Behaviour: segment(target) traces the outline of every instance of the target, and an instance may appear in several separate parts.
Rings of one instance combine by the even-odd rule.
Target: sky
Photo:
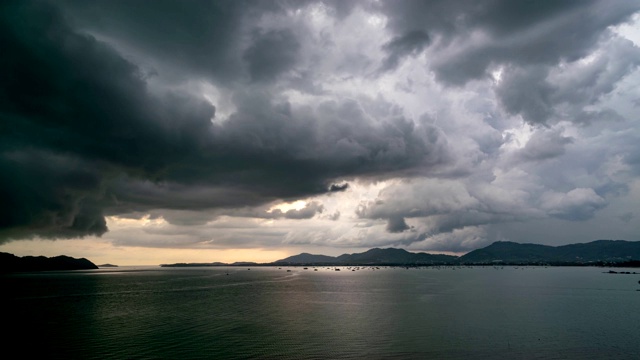
[[[416,252],[462,254],[498,241],[559,245],[605,239],[640,241],[640,1],[383,0],[143,1],[6,1],[0,2],[0,180],[0,251],[22,256],[32,255],[85,257],[97,264],[146,265],[180,262],[272,261],[303,252],[330,255],[359,252],[375,247],[394,247]]]

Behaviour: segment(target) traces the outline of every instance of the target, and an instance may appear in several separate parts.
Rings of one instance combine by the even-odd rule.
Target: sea
[[[0,276],[3,302],[3,358],[103,359],[640,359],[640,270],[596,267],[452,266],[412,268],[396,267],[196,267],[174,268],[156,266],[105,268],[96,270],[5,274]]]

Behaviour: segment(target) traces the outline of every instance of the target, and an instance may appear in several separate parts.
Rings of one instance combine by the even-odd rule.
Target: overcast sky
[[[412,251],[464,253],[499,240],[556,245],[605,239],[640,240],[640,1],[515,1],[511,0],[427,1],[70,1],[0,1],[0,250],[18,255],[66,255],[119,264],[153,264],[184,261],[273,261],[302,251],[334,255],[381,247],[397,247]]]

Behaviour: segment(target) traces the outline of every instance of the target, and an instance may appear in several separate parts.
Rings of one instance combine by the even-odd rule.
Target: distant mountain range
[[[444,264],[453,265],[464,264],[468,265],[479,264],[547,265],[584,265],[600,263],[634,265],[640,265],[640,241],[608,240],[598,240],[594,242],[555,246],[498,241],[486,247],[472,251],[462,256],[437,255],[424,253],[416,253],[394,248],[381,249],[376,247],[363,253],[345,254],[335,257],[304,253],[276,261],[274,264],[285,265],[362,265],[366,264],[377,265],[431,265]]]
[[[600,265],[640,267],[640,241],[610,240],[598,240],[592,242],[558,246],[552,246],[499,241],[480,249],[475,250],[461,256],[409,252],[403,249],[391,248],[374,248],[362,253],[345,254],[335,257],[331,256],[303,253],[272,262],[259,264],[242,262],[230,264],[220,263],[188,263],[160,265],[171,267],[198,266],[235,266],[239,265],[276,266],[293,266],[306,265],[313,266],[376,265],[418,266],[423,265],[493,265],[497,264],[514,265]]]
[[[292,266],[305,265],[314,266],[331,265],[335,266],[356,265],[410,266],[445,265],[494,265],[498,264],[511,265],[598,265],[640,267],[640,241],[610,240],[598,240],[594,242],[555,246],[498,241],[486,247],[472,251],[460,257],[448,255],[409,252],[403,249],[391,248],[374,248],[361,253],[345,254],[336,257],[303,253],[269,263],[242,262],[228,263],[217,262],[207,263],[180,263],[159,265],[165,267],[228,266]],[[49,258],[42,256],[35,257],[31,256],[20,257],[7,253],[0,252],[0,272],[62,270],[98,269],[100,268],[87,259],[77,259],[66,256],[60,256]]]
[[[425,253],[413,253],[402,249],[392,248],[382,249],[378,248],[374,248],[362,253],[346,254],[334,257],[323,255],[315,255],[304,253],[273,262],[277,265],[300,264],[362,265],[368,264],[387,265],[427,265],[448,264],[456,262],[458,258],[457,256],[443,255],[437,255]]]
[[[459,258],[459,262],[467,264],[492,263],[500,262],[512,264],[539,264],[546,263],[551,264],[572,263],[581,264],[598,262],[613,263],[640,261],[640,241],[608,240],[598,240],[594,242],[565,245],[556,247],[536,244],[522,244],[511,242],[496,242],[484,248],[475,250]]]
[[[90,261],[84,258],[78,259],[62,255],[54,257],[32,256],[19,257],[9,253],[0,252],[0,273],[13,272],[47,271],[62,270],[75,270],[98,269],[96,265]]]

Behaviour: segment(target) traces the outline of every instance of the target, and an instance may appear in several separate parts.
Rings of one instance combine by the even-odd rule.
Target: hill
[[[0,272],[21,272],[44,271],[75,270],[98,269],[98,267],[90,261],[84,258],[78,259],[62,255],[54,257],[32,256],[19,257],[9,253],[0,252]]]
[[[315,255],[307,253],[301,253],[301,254],[288,257],[284,259],[278,260],[273,263],[278,264],[332,264],[338,262],[336,258],[331,256],[323,255]]]
[[[412,265],[446,264],[455,262],[458,257],[446,255],[436,255],[425,253],[417,253],[409,252],[403,249],[391,248],[384,249],[374,248],[363,253],[347,254],[340,255],[337,259],[340,263],[351,264],[378,264],[385,265],[389,264]]]
[[[436,255],[425,253],[413,253],[402,249],[390,248],[385,249],[375,248],[362,253],[344,254],[337,257],[333,257],[324,255],[314,255],[306,253],[299,254],[274,262],[274,264],[281,265],[285,264],[298,265],[310,265],[314,264],[319,265],[323,264],[340,265],[419,265],[446,264],[456,262],[457,256],[440,255]]]
[[[513,242],[495,242],[487,247],[469,252],[459,259],[460,263],[467,264],[476,264],[501,262],[507,264],[583,264],[599,262],[608,263],[615,263],[636,260],[640,260],[640,242],[617,240],[597,240],[597,241],[559,246],[553,246],[534,244],[521,244]]]

